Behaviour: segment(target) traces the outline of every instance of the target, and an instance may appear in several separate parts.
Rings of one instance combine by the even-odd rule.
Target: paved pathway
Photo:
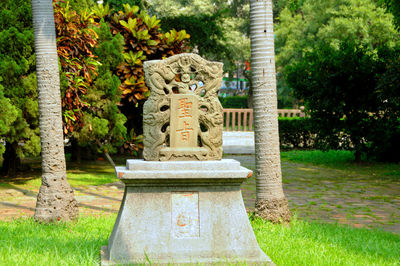
[[[300,217],[309,220],[317,220],[325,222],[337,222],[343,224],[348,224],[355,227],[377,227],[384,230],[400,234],[400,180],[383,179],[360,175],[356,176],[352,173],[341,170],[288,162],[283,162],[282,166],[284,190],[290,205],[290,209]],[[92,215],[117,212],[123,195],[123,185],[118,182],[100,186],[91,186],[83,188],[75,188],[76,197],[80,205],[80,213]],[[22,189],[15,186],[12,188],[0,189],[0,219],[7,220],[23,216],[32,216],[34,211],[37,191]],[[251,211],[254,207],[255,199],[255,178],[253,177],[242,186],[243,195],[246,207]],[[254,157],[246,155],[232,155],[228,157],[241,161],[242,165],[254,170],[255,166]]]

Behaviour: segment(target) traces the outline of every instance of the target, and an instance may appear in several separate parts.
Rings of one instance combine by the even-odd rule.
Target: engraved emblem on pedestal
[[[199,197],[198,192],[173,192],[171,195],[172,219],[172,234],[174,238],[189,238],[200,237],[199,209],[198,207],[199,201]]]

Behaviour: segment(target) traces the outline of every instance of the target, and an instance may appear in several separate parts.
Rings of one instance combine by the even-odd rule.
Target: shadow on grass
[[[78,207],[82,207],[89,208],[89,209],[101,211],[111,213],[116,213],[116,211],[115,210],[103,207],[94,206],[87,204],[78,202]]]
[[[4,206],[9,207],[20,209],[25,209],[33,211],[35,211],[35,209],[30,207],[25,206],[12,203],[8,202],[0,202],[0,204]]]
[[[119,202],[122,200],[115,198],[106,196],[96,193],[91,192],[78,188],[74,187],[73,189],[76,191],[78,191],[85,194],[95,196],[101,198],[110,200]]]
[[[1,176],[0,177],[0,182],[4,184],[9,184],[11,183],[19,185],[23,185],[32,180],[37,179],[41,177],[41,170],[29,170],[31,171],[19,172],[17,173],[15,177]]]
[[[111,165],[97,162],[98,161],[89,161],[91,162],[87,162],[80,164],[81,165],[75,163],[69,164],[67,164],[67,170],[68,172],[77,173],[87,172],[99,174],[107,174],[114,173],[114,169]]]
[[[35,198],[37,197],[37,192],[31,191],[32,190],[23,189],[19,187],[15,186],[11,184],[8,184],[8,187],[17,191],[21,192],[26,196],[32,197]]]
[[[79,207],[83,207],[91,209],[96,210],[112,213],[116,212],[115,211],[115,210],[107,208],[95,206],[88,204],[79,202]],[[25,189],[22,189],[18,187],[11,185],[9,185],[9,187],[17,191],[21,192],[25,195],[35,199],[37,198],[37,193],[33,191]],[[97,197],[106,199],[110,200],[119,201],[121,200],[114,198],[95,193],[88,192],[82,189],[77,189],[75,188],[73,189],[83,193],[90,195],[93,195]],[[29,207],[12,203],[6,202],[0,202],[0,204],[4,205],[4,206],[16,208],[21,209],[27,209],[35,211],[34,210],[34,209]]]

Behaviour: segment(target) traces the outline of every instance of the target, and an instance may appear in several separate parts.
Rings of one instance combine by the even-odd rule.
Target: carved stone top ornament
[[[223,64],[218,62],[210,62],[195,54],[179,54],[163,60],[148,61],[144,63],[145,79],[151,93],[144,105],[143,115],[144,145],[144,159],[151,161],[184,160],[220,160],[222,156],[222,141],[223,119],[222,107],[217,96],[222,80]]]

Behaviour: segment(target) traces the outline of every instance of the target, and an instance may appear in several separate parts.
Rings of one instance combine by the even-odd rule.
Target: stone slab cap
[[[137,160],[127,160],[127,167],[116,167],[116,173],[118,178],[126,184],[132,183],[143,184],[158,184],[163,183],[168,184],[192,182],[197,183],[242,182],[246,179],[252,176],[252,171],[246,168],[240,166],[239,162],[232,159],[224,159],[220,161],[164,161],[164,162]]]
[[[129,170],[141,171],[146,170],[156,170],[160,171],[165,170],[171,170],[175,169],[180,170],[208,170],[212,169],[213,171],[226,170],[240,170],[240,162],[232,159],[224,159],[220,161],[213,160],[215,161],[166,161],[161,163],[157,161],[133,160],[127,160],[126,168]]]

